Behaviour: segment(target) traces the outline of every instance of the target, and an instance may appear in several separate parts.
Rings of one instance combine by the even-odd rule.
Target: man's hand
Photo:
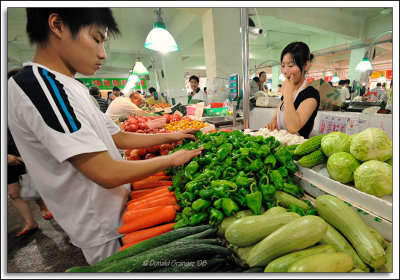
[[[21,165],[23,161],[24,160],[20,157],[13,155],[8,154],[7,159],[7,164],[10,165],[14,166]]]
[[[171,141],[178,141],[182,140],[186,138],[190,138],[195,139],[195,136],[192,134],[198,130],[196,129],[189,129],[191,128],[175,132],[170,133]]]
[[[186,163],[192,159],[193,158],[200,155],[203,149],[204,148],[198,148],[200,149],[190,150],[185,150],[183,149],[173,153],[167,156],[171,158],[171,166],[176,167]]]

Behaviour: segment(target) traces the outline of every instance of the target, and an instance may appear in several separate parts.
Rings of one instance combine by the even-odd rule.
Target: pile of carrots
[[[123,225],[118,229],[119,233],[124,234],[123,241],[124,245],[119,250],[123,250],[140,242],[161,234],[171,231],[174,224],[174,220],[176,215],[176,211],[180,209],[178,205],[173,191],[167,190],[172,184],[172,176],[168,176],[163,172],[159,172],[140,181],[136,181],[131,183],[133,189],[130,195],[131,200],[127,204],[127,210],[123,216]]]

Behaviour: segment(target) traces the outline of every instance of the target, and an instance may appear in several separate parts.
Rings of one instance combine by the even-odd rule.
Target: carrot
[[[173,177],[171,176],[150,176],[146,178],[140,180],[134,181],[133,182],[149,181],[169,180]]]
[[[159,172],[158,172],[152,175],[153,176],[167,176],[165,172],[163,171]]]
[[[141,240],[139,241],[138,241],[130,243],[125,244],[117,251],[121,251],[134,245],[143,241],[145,240]]]
[[[161,189],[150,193],[142,196],[138,198],[130,200],[132,201],[136,200],[137,201],[153,197],[155,197],[162,194],[168,194],[166,193],[171,194],[175,192],[173,191],[169,191],[167,187],[166,189]]]
[[[151,201],[149,200],[154,199],[152,200],[158,199],[167,196],[174,196],[175,194],[175,192],[173,191],[171,192],[168,191],[157,194],[154,194],[152,193],[145,197],[145,196],[139,198],[134,200],[131,200],[127,202],[127,206],[131,204],[141,202],[145,200]]]
[[[147,203],[143,204],[144,203],[136,204],[132,204],[127,207],[127,209],[128,211],[132,209],[136,210],[160,206],[177,205],[176,198],[173,196],[168,196],[155,200],[153,200]]]
[[[135,208],[130,208],[130,210],[126,211],[123,216],[123,223],[125,224],[142,216],[146,215],[159,209],[166,206],[167,205],[162,205],[164,206],[157,206],[149,208],[145,208],[136,210]],[[172,205],[176,211],[179,211],[180,209],[179,205]]]
[[[128,201],[131,203],[127,203],[127,207],[133,207],[129,205],[131,205],[135,206],[144,205],[153,201],[161,199],[165,197],[171,197],[169,196],[175,197],[174,192],[170,192],[172,193],[167,193],[161,194],[155,197],[146,198],[142,200],[138,201]]]
[[[171,186],[173,185],[173,181],[168,181],[162,180],[164,181],[153,181],[133,182],[132,185],[133,189],[136,190],[148,189],[157,187],[166,186]]]
[[[160,187],[153,188],[151,189],[135,190],[131,191],[130,197],[132,198],[130,199],[135,199],[151,193],[158,190],[164,189],[168,189],[170,187],[168,186],[162,186]]]
[[[175,223],[171,222],[173,223],[169,223],[154,227],[137,231],[126,234],[123,238],[123,243],[125,244],[147,239],[160,235],[169,231],[172,230],[173,226]]]
[[[118,230],[119,233],[124,234],[130,233],[136,231],[155,226],[163,223],[167,223],[172,222],[175,218],[175,210],[172,205],[168,205],[144,216],[140,217],[135,220],[121,226]]]

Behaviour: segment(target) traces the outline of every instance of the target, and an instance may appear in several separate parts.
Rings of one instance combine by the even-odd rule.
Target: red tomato
[[[148,147],[147,150],[149,153],[157,153],[160,149],[160,145],[155,145],[157,146]]]
[[[144,130],[139,129],[135,132],[140,133],[144,133]]]
[[[151,153],[148,153],[145,157],[145,159],[150,159],[156,157],[156,155]]]
[[[153,117],[152,115],[150,119],[153,120],[158,118],[158,116],[157,115],[153,115]]]
[[[132,154],[134,155],[131,155],[126,159],[131,160],[140,160],[141,159],[139,155],[137,154]]]
[[[177,143],[178,142],[172,142],[171,144],[173,147],[174,149],[176,147]]]
[[[128,127],[128,131],[131,132],[136,132],[138,130],[138,126],[135,124],[130,124]]]
[[[160,147],[160,154],[163,155],[167,155],[169,152],[170,151],[174,149],[174,147],[170,144],[166,143],[168,144],[162,144]]]
[[[148,126],[144,123],[139,123],[138,126],[139,129],[142,130],[148,129]]]
[[[137,152],[138,155],[141,156],[145,156],[147,153],[147,149],[145,148],[141,148],[143,149],[138,149]]]
[[[133,124],[138,125],[138,120],[134,119],[131,119],[129,122],[130,126],[131,125]]]
[[[138,154],[138,149],[132,149],[130,155],[133,155]]]
[[[173,114],[170,119],[172,122],[176,121],[180,121],[181,119],[181,117],[177,114]]]
[[[126,150],[125,151],[125,156],[128,157],[129,157],[132,151],[132,149],[128,149]]]

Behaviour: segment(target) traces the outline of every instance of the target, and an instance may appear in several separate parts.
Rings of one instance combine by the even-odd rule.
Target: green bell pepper
[[[277,170],[272,170],[269,174],[269,178],[272,183],[273,181],[274,186],[279,190],[283,190],[283,178],[279,171]]]
[[[272,154],[271,154],[267,156],[264,161],[264,166],[265,164],[268,168],[273,169],[274,169],[277,161],[274,155]]]
[[[195,197],[195,194],[190,192],[185,192],[181,194],[183,202],[186,204],[189,204],[194,201]]]
[[[244,187],[243,187],[239,189],[238,194],[244,197],[248,194],[251,193]]]
[[[289,212],[293,212],[297,213],[301,216],[305,216],[305,213],[303,209],[293,204],[289,204]]]
[[[251,136],[249,139],[249,141],[257,143],[261,143],[259,144],[263,143],[264,137],[261,135],[257,135],[259,136]]]
[[[212,196],[213,195],[215,197],[221,198],[226,197],[228,197],[228,194],[225,188],[225,186],[221,185],[217,186],[212,188],[213,192]]]
[[[227,141],[222,137],[214,136],[212,136],[211,139],[211,141],[214,147],[218,147]]]
[[[204,182],[200,180],[195,180],[197,181],[192,181],[186,184],[185,186],[185,190],[189,192],[194,193],[195,190],[199,189],[203,186]]]
[[[247,206],[250,208],[255,215],[260,215],[261,211],[262,201],[262,194],[260,191],[256,191],[249,194],[245,196]]]
[[[211,189],[204,188],[200,190],[199,193],[200,198],[205,199],[209,199],[213,194],[213,189],[209,188]]]
[[[230,143],[225,143],[219,147],[217,154],[217,159],[220,161],[224,160],[232,151],[233,149],[233,145]]]
[[[224,219],[224,215],[221,211],[214,208],[211,208],[210,213],[209,224],[212,226],[216,226],[220,224],[223,220]]]
[[[287,168],[284,166],[282,166],[278,168],[278,170],[282,176],[283,177],[287,177],[289,174]]]
[[[229,179],[236,175],[237,174],[237,170],[235,168],[231,167],[227,167],[223,173],[223,178],[225,179]]]
[[[306,215],[318,215],[317,209],[308,209],[305,214]]]
[[[189,225],[189,219],[185,218],[184,218],[180,220],[173,225],[173,228],[174,230],[185,227]]]
[[[254,182],[254,178],[248,178],[246,175],[241,175],[243,176],[238,176],[235,181],[236,185],[239,187],[248,187]],[[244,174],[244,172],[242,173]]]
[[[240,148],[239,150],[241,155],[245,157],[250,156],[250,148]]]
[[[190,226],[194,226],[199,224],[208,220],[208,214],[203,212],[201,212],[194,215],[189,218],[189,224]]]
[[[223,211],[225,215],[225,216],[229,217],[232,213],[236,213],[239,209],[238,205],[230,198],[222,198],[221,206]]]
[[[216,209],[220,210],[222,207],[222,199],[224,198],[220,198],[216,200],[215,200],[213,204],[213,207]]]
[[[194,134],[195,138],[198,140],[202,141],[203,136],[203,132],[199,130],[197,130]]]
[[[196,214],[191,207],[185,207],[182,211],[182,217],[188,219],[195,214]]]
[[[239,170],[244,170],[247,165],[246,160],[243,158],[241,157],[237,159],[236,165],[236,169]]]
[[[210,142],[206,142],[208,143],[204,143],[199,146],[202,147],[206,150],[206,151],[211,150],[212,146],[212,143]]]
[[[250,165],[249,167],[249,171],[250,170],[255,172],[259,170],[263,167],[263,164],[261,160],[257,158],[258,159],[253,160]]]
[[[196,212],[200,212],[206,209],[211,206],[212,203],[209,201],[205,200],[201,198],[200,198],[193,202],[191,208]]]
[[[233,200],[242,207],[246,207],[247,206],[247,202],[245,196],[242,195],[238,193],[233,193],[232,196]]]
[[[197,161],[194,160],[192,161],[186,166],[185,171],[185,175],[188,174],[190,174],[192,176],[196,173],[199,168],[199,165]]]
[[[299,187],[297,185],[285,183],[283,185],[283,191],[292,195],[298,198],[300,198],[301,197]]]
[[[275,141],[275,137],[274,136],[270,136],[268,137],[263,139],[263,143],[267,145],[268,145],[271,149]]]
[[[286,148],[284,145],[282,145],[277,148],[275,153],[274,155],[281,164],[287,168],[290,172],[294,173],[297,171],[297,167],[293,160],[293,159],[290,153]]]

